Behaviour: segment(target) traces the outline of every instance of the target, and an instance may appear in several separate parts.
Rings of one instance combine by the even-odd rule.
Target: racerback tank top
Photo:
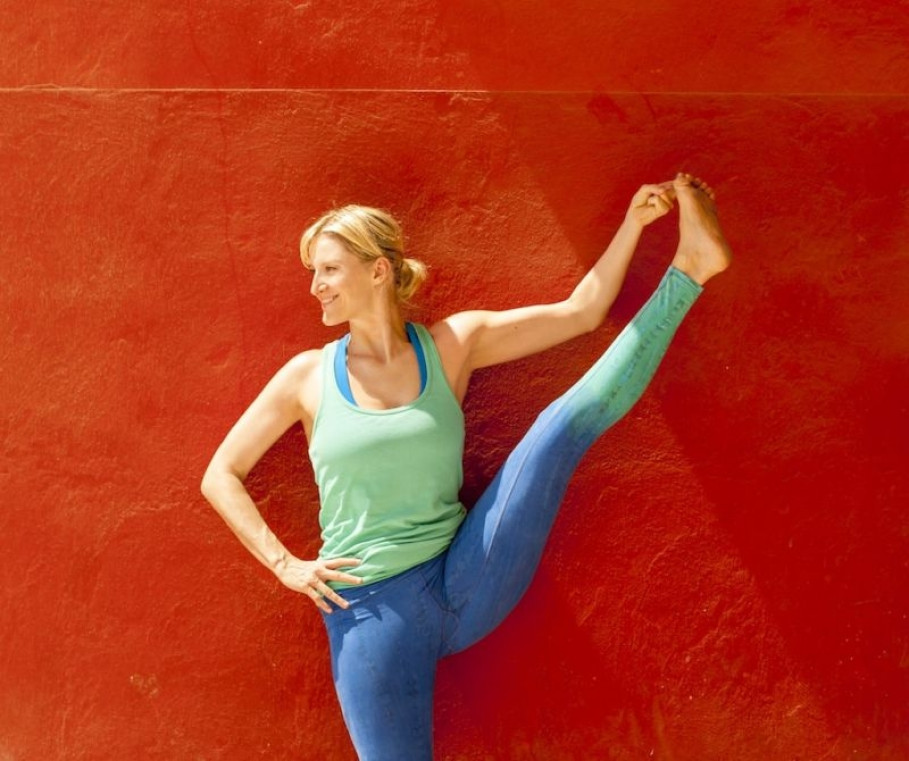
[[[458,497],[461,485],[464,436],[464,415],[446,380],[437,351],[428,329],[421,325],[412,326],[422,348],[426,366],[426,385],[412,403],[387,410],[362,409],[341,395],[335,376],[335,358],[342,341],[333,342],[325,346],[322,357],[322,398],[313,425],[309,451],[320,496],[320,524],[323,543],[319,558],[354,557],[363,561],[359,567],[344,570],[371,583],[397,574],[445,552],[466,512]],[[331,583],[336,589],[350,585]]]

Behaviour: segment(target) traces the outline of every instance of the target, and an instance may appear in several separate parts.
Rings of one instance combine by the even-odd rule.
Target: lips
[[[336,301],[337,296],[332,296],[332,297],[325,299],[319,299],[322,307],[324,308],[331,304],[335,299]]]

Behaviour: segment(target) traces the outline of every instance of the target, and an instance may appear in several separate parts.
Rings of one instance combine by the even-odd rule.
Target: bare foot
[[[681,172],[672,183],[680,211],[680,236],[679,245],[672,265],[702,285],[715,275],[723,271],[730,265],[732,256],[731,249],[722,232],[717,218],[714,192],[705,182]]]

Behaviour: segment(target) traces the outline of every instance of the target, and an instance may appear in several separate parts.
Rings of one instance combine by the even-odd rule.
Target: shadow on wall
[[[610,668],[602,651],[577,624],[557,579],[541,569],[525,600],[498,630],[463,654],[451,657],[440,664],[437,709],[439,737],[443,739],[446,757],[462,758],[478,747],[495,747],[512,759],[553,758],[575,758],[565,748],[583,748],[590,758],[614,758],[619,745],[629,758],[646,758],[664,742],[657,701],[653,699],[649,685],[639,684],[637,691],[629,690]]]
[[[909,719],[909,620],[905,600],[909,527],[899,507],[909,498],[909,413],[902,394],[909,383],[906,305],[909,301],[907,192],[898,168],[909,161],[905,103],[897,99],[822,99],[774,97],[592,96],[552,100],[545,95],[490,94],[489,107],[506,128],[517,159],[535,176],[539,202],[555,217],[584,265],[592,263],[630,194],[641,182],[661,180],[681,169],[700,173],[719,189],[721,217],[738,255],[737,265],[685,326],[682,343],[697,356],[671,377],[660,375],[654,385],[662,410],[724,528],[753,577],[781,637],[834,726],[863,738],[904,738]],[[503,718],[514,726],[544,726],[558,711],[572,717],[572,732],[585,732],[588,708],[574,705],[572,683],[599,679],[616,712],[631,697],[595,667],[597,655],[579,632],[556,615],[541,628],[529,623],[507,645],[539,653],[558,648],[560,673],[547,681],[540,717]],[[662,272],[675,237],[664,228],[645,244],[613,313],[617,323],[626,321]],[[527,671],[491,660],[496,645],[481,645],[473,665],[512,685],[535,686],[548,666],[538,660]],[[645,728],[629,719],[628,732],[654,740],[658,723]],[[546,606],[560,599],[541,581],[533,594],[547,595]],[[449,18],[453,39],[474,34]],[[460,689],[452,666],[441,673]],[[478,72],[495,88],[496,73]]]

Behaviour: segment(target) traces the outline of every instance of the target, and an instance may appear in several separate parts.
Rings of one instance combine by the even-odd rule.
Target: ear
[[[374,260],[373,275],[373,280],[375,285],[380,285],[387,281],[392,275],[392,267],[390,261],[384,256]]]

